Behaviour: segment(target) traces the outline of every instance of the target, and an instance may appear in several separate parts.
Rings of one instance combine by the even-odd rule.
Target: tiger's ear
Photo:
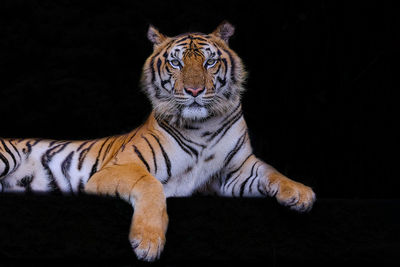
[[[233,25],[226,21],[223,21],[212,33],[212,35],[219,37],[227,43],[228,43],[229,39],[234,33],[235,29]]]
[[[150,25],[147,34],[147,38],[153,43],[154,47],[155,47],[163,42],[167,37],[161,33],[152,25]]]

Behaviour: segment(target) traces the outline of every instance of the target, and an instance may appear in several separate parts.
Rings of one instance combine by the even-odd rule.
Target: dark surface
[[[269,266],[283,266],[304,263],[314,266],[325,266],[333,264],[358,266],[373,263],[383,266],[396,262],[400,245],[399,211],[400,207],[400,200],[354,200],[322,199],[317,202],[313,210],[307,214],[299,214],[280,206],[272,199],[238,199],[202,197],[168,199],[168,208],[170,220],[165,250],[157,266],[188,266],[205,263],[207,267],[225,263],[242,263]],[[0,195],[0,257],[1,263],[20,264],[27,262],[31,264],[48,263],[75,265],[134,266],[138,264],[127,239],[132,210],[130,206],[121,200],[83,195],[78,197]]]

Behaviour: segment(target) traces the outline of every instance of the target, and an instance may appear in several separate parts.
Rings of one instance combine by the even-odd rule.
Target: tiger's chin
[[[190,120],[195,121],[204,119],[208,117],[209,116],[209,112],[208,109],[203,106],[199,105],[195,105],[191,104],[193,105],[183,107],[181,113],[182,118],[186,120]]]

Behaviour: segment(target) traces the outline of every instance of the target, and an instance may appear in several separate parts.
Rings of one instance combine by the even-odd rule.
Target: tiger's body
[[[129,237],[135,252],[140,259],[152,261],[159,257],[164,245],[168,220],[165,197],[189,196],[196,192],[229,196],[275,196],[280,203],[299,211],[308,211],[316,198],[311,188],[287,178],[253,154],[240,102],[240,96],[245,75],[240,58],[228,47],[228,39],[233,33],[233,26],[224,22],[212,34],[190,33],[171,38],[163,35],[151,26],[147,35],[154,45],[154,52],[145,63],[142,81],[144,90],[153,104],[153,111],[145,123],[128,134],[87,141],[58,141],[35,139],[0,139],[0,192],[33,191],[37,192],[54,191],[68,193],[85,192],[118,196],[132,204],[135,208]]]
[[[245,122],[239,106],[235,112],[224,117],[218,117],[210,119],[206,122],[200,122],[201,126],[195,123],[184,129],[178,129],[162,121],[157,121],[152,113],[146,123],[128,134],[93,140],[79,141],[62,141],[35,139],[1,139],[0,149],[2,166],[0,170],[3,174],[1,182],[3,192],[28,191],[44,192],[48,191],[64,193],[77,193],[84,190],[84,186],[92,175],[109,165],[120,165],[129,164],[133,160],[145,169],[159,181],[163,184],[165,197],[182,196],[190,196],[194,192],[209,189],[211,180],[217,179],[218,183],[222,183],[222,177],[226,176],[226,172],[231,171],[235,165],[229,166],[230,161],[235,162],[236,156],[244,159],[252,154]],[[224,190],[216,193],[231,196],[248,196],[250,188],[254,191],[251,195],[262,195],[266,192],[259,192],[253,180],[252,186],[240,187],[235,188],[233,183]],[[258,164],[249,158],[249,163]],[[251,178],[256,178],[256,170]]]

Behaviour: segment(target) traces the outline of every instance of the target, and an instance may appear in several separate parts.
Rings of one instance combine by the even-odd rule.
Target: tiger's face
[[[234,30],[233,26],[228,23],[222,23],[212,34],[192,33],[184,34],[174,37],[166,37],[150,25],[147,37],[154,43],[154,50],[151,56],[147,59],[143,69],[142,83],[145,91],[152,103],[155,116],[159,118],[167,118],[175,122],[180,123],[187,121],[201,121],[213,116],[222,115],[235,107],[240,100],[240,95],[243,90],[242,84],[245,78],[245,72],[240,58],[228,47],[228,41]]]

